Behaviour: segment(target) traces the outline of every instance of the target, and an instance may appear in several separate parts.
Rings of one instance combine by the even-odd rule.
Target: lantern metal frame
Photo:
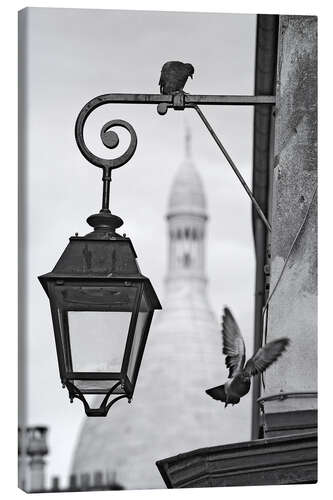
[[[142,275],[104,278],[88,276],[84,278],[66,276],[58,272],[52,272],[39,278],[50,300],[51,311],[55,338],[60,376],[63,387],[67,387],[71,403],[76,398],[82,401],[87,416],[106,416],[113,403],[125,397],[131,402],[134,391],[145,348],[154,311],[161,308],[160,304],[149,280]],[[75,299],[80,300],[79,291],[89,298],[89,288],[94,292],[98,290],[108,291],[112,293],[128,287],[135,290],[134,306],[131,312],[124,350],[122,354],[122,361],[120,371],[78,371],[74,369],[73,364],[71,346],[71,335],[68,324],[68,311],[90,311],[97,312],[112,311],[113,303],[107,304],[105,300],[98,304],[80,303],[73,306],[71,299],[66,302],[60,296],[62,291],[66,293],[71,292]],[[145,316],[136,352],[134,344],[139,313],[143,298],[150,305],[144,309]],[[102,395],[106,395],[98,408],[91,408],[84,395]],[[81,386],[95,381],[100,382],[109,382],[108,387],[99,387],[89,388]],[[79,238],[71,238],[71,244]],[[125,243],[130,239],[124,238]],[[130,359],[134,360],[130,366]],[[117,396],[111,400],[111,396]]]
[[[63,387],[67,387],[71,402],[75,398],[82,400],[87,416],[106,416],[111,406],[117,401],[126,397],[130,401],[133,395],[154,311],[162,308],[149,279],[140,273],[136,260],[136,254],[130,239],[112,232],[107,232],[106,228],[102,230],[97,230],[84,237],[71,237],[69,243],[52,272],[38,277],[49,298],[56,345],[60,376]],[[69,311],[99,312],[111,312],[117,310],[111,296],[122,293],[121,298],[131,290],[132,295],[128,311],[130,317],[120,371],[75,371],[73,363],[71,345],[71,333],[69,328],[68,315]],[[91,394],[106,394],[99,408],[90,408],[85,396]],[[108,387],[90,389],[84,386],[84,381],[109,381]],[[142,324],[138,323],[140,311],[146,314]],[[136,334],[139,341],[136,351]],[[111,395],[117,396],[110,402]],[[90,267],[86,266],[90,259]],[[122,305],[118,300],[118,307]]]

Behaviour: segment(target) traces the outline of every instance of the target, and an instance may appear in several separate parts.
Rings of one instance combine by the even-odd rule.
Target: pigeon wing
[[[174,91],[181,90],[184,86],[186,82],[188,75],[185,66],[182,62],[178,61],[168,61],[163,65],[160,78],[159,85],[162,89],[164,93],[170,93]]]
[[[288,338],[281,338],[268,343],[257,351],[253,357],[248,360],[245,366],[244,371],[249,375],[255,375],[263,372],[273,363],[279,358],[290,342]]]
[[[169,63],[168,62],[164,64],[162,68],[159,81],[159,85],[162,91],[162,87],[165,85],[166,81],[166,77],[168,70]]]
[[[226,356],[225,361],[226,365],[229,370],[228,378],[232,378],[234,374],[243,368],[245,360],[245,344],[239,328],[230,310],[226,307],[224,310],[222,321],[222,330],[223,352]]]

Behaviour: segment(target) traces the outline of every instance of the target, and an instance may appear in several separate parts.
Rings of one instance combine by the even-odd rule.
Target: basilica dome
[[[194,164],[190,158],[187,158],[180,166],[173,182],[170,194],[168,208],[168,215],[171,216],[183,213],[202,215],[206,215],[206,201],[201,178]]]
[[[72,473],[80,475],[96,470],[116,475],[117,482],[127,489],[144,489],[165,487],[156,465],[156,461],[182,452],[227,442],[237,419],[224,419],[223,408],[205,394],[204,390],[223,381],[226,374],[221,354],[222,346],[218,322],[210,307],[207,292],[207,279],[205,273],[205,253],[207,216],[205,196],[200,176],[189,156],[187,147],[186,159],[180,166],[172,186],[167,212],[168,236],[168,263],[165,292],[162,302],[163,310],[154,316],[134,395],[131,405],[122,400],[112,408],[107,418],[86,418],[79,436],[72,464]]]

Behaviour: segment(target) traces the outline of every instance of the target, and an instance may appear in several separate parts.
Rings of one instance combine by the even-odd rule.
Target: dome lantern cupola
[[[185,159],[181,164],[172,184],[169,200],[167,218],[182,214],[191,214],[200,216],[206,218],[206,201],[202,182],[199,174],[191,158],[191,133],[187,128],[185,139]]]
[[[187,128],[185,138],[185,159],[181,164],[172,184],[169,200],[167,216],[169,237],[169,262],[166,281],[169,283],[180,279],[183,284],[191,282],[193,286],[193,280],[205,282],[204,266],[205,236],[205,229],[207,217],[206,210],[206,201],[202,182],[199,174],[191,157],[191,134]]]

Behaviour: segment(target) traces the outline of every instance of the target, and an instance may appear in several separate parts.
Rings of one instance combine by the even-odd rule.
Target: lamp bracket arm
[[[81,153],[89,162],[98,167],[103,169],[103,196],[101,212],[109,213],[111,171],[124,165],[130,160],[136,151],[137,143],[137,136],[133,126],[124,120],[116,119],[106,122],[101,130],[100,135],[102,142],[107,149],[115,149],[119,143],[119,136],[112,128],[119,127],[126,129],[130,135],[130,142],[126,151],[117,158],[109,159],[102,158],[92,153],[86,145],[84,137],[84,127],[87,119],[94,110],[105,104],[157,104],[157,110],[160,115],[165,115],[170,107],[178,111],[187,108],[193,108],[197,112],[230,165],[246,191],[266,228],[271,232],[271,226],[252,193],[239,171],[198,105],[275,105],[276,100],[275,96],[247,96],[217,95],[191,95],[181,91],[173,95],[153,94],[122,94],[114,93],[97,96],[88,102],[81,110],[77,118],[75,126],[75,139]]]

